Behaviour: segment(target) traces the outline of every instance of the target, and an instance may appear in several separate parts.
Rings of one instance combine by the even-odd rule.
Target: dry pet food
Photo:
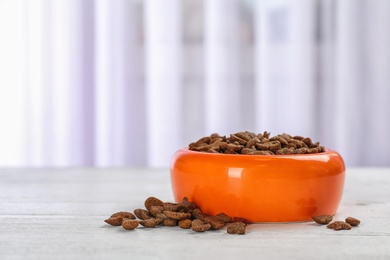
[[[228,216],[224,213],[220,213],[215,216],[211,216],[203,214],[196,204],[189,201],[187,197],[184,197],[181,203],[177,203],[163,202],[157,198],[153,197],[150,197],[145,200],[144,204],[146,209],[135,209],[134,214],[129,212],[118,212],[111,215],[105,222],[114,226],[121,226],[127,230],[133,230],[140,225],[146,228],[153,228],[159,225],[168,226],[178,226],[183,229],[191,229],[197,232],[203,232],[209,230],[218,230],[235,221],[240,223],[229,227],[228,228],[228,234],[245,234],[246,219]]]
[[[245,234],[246,230],[246,224],[242,222],[235,222],[228,225],[227,232],[230,234],[237,234],[241,235]]]
[[[328,228],[336,230],[349,230],[353,228],[351,227],[355,227],[359,225],[360,224],[360,220],[357,219],[352,217],[348,217],[344,220],[346,221],[337,221],[331,222],[333,218],[333,216],[331,215],[322,215],[318,216],[312,216],[312,218],[316,223],[321,224],[328,224],[327,227]]]
[[[311,138],[299,136],[292,136],[284,133],[271,137],[269,132],[266,131],[263,133],[256,134],[251,132],[246,131],[244,132],[238,132],[227,137],[216,134],[204,137],[193,143],[189,144],[189,150],[200,152],[214,153],[233,154],[262,155],[272,155],[295,154],[305,154],[320,153],[325,151],[325,148],[318,142],[313,142]]]
[[[135,209],[134,212],[135,216],[140,219],[143,220],[149,219],[152,218],[152,217],[149,211],[144,209]]]
[[[161,222],[161,220],[157,220],[149,218],[150,219],[140,220],[139,223],[140,224],[143,226],[148,228],[152,228],[156,226],[157,225]]]
[[[122,227],[127,230],[132,230],[138,227],[139,223],[137,220],[127,219],[123,219],[122,223]]]
[[[176,220],[180,220],[189,219],[191,217],[191,213],[177,212],[167,211],[162,212],[169,218]]]
[[[358,226],[360,224],[360,220],[357,219],[352,217],[347,217],[345,220],[345,222],[351,225],[352,226]]]
[[[324,224],[322,225],[330,223],[332,221],[333,217],[332,215],[322,215],[318,216],[312,216],[312,218],[315,222],[319,224]]]
[[[191,229],[194,231],[199,232],[203,232],[209,230],[211,227],[211,225],[202,221],[203,220],[198,219],[194,219],[192,222]]]
[[[191,228],[192,224],[192,221],[189,219],[183,219],[185,220],[181,220],[178,222],[178,226],[183,229],[187,229]]]
[[[164,207],[162,206],[156,206],[152,205],[151,207],[150,205],[149,212],[152,216],[156,217],[162,214],[160,213],[163,213],[164,209]]]
[[[150,197],[146,199],[144,203],[146,209],[150,211],[151,207],[155,206],[156,207],[163,207],[164,203],[162,201],[155,197]]]
[[[123,219],[136,219],[136,218],[133,213],[127,212],[116,212],[109,217],[111,218],[106,219],[105,222],[111,225],[116,226],[121,226],[122,224]]]
[[[123,218],[121,217],[111,217],[105,220],[106,223],[111,225],[114,226],[121,226],[122,224]]]
[[[227,215],[223,213],[220,213],[216,215],[215,218],[222,222],[227,223],[233,222],[233,219],[229,216],[227,216]]]
[[[130,212],[119,212],[112,214],[110,217],[110,218],[115,217],[127,218],[132,219],[136,219],[136,217]]]
[[[219,220],[218,219],[217,217],[213,216],[207,216],[204,218],[204,222],[210,224],[211,228],[211,229],[216,230],[222,229],[225,225],[225,223]]]
[[[170,219],[168,218],[163,220],[163,225],[165,226],[169,226],[173,227],[171,226],[176,226],[178,222],[178,221],[174,219]]]
[[[335,221],[326,226],[328,227],[326,228],[328,228],[336,230],[349,230],[353,227],[351,225],[343,221]]]

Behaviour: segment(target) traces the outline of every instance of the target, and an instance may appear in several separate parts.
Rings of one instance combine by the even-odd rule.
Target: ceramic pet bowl
[[[342,157],[335,151],[327,149],[323,153],[294,155],[253,155],[231,154],[217,154],[191,151],[187,149],[180,149],[174,155],[171,164],[171,182],[175,200],[179,202],[186,196],[191,201],[195,202],[203,212],[212,216],[222,212],[230,216],[245,218],[250,222],[285,222],[308,221],[313,216],[325,214],[332,215],[336,213],[342,196],[345,176],[345,166]]]

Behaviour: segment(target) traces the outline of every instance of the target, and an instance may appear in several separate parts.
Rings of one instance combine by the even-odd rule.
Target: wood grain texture
[[[143,206],[144,200],[149,196],[156,196],[165,201],[173,201],[169,178],[169,170],[125,169],[10,170],[0,169],[0,259],[113,259],[126,257],[132,259],[309,259],[390,259],[390,169],[361,168],[347,170],[345,190],[342,203],[335,219],[343,219],[349,216],[358,217],[362,222],[360,226],[349,231],[334,231],[310,222],[282,224],[253,224],[248,226],[247,234],[243,236],[230,235],[224,230],[196,233],[189,230],[182,230],[177,227],[138,228],[133,231],[127,231],[119,227],[111,227],[102,221],[115,211],[131,210]]]

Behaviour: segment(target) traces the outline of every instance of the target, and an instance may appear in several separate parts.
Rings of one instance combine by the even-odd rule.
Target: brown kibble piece
[[[332,221],[333,217],[332,215],[321,215],[317,216],[312,216],[312,218],[315,222],[319,224],[324,224],[322,225],[330,223]]]
[[[231,154],[239,153],[239,150],[240,152],[243,148],[243,145],[241,145],[237,143],[225,143],[220,147],[222,148],[224,153]]]
[[[121,212],[117,212],[111,215],[110,218],[106,219],[105,222],[113,226],[121,226],[122,224],[123,219],[136,219],[136,218],[133,213],[122,211]]]
[[[160,220],[168,219],[168,218],[164,213],[160,213],[155,216],[157,220],[158,219],[162,219]]]
[[[360,224],[360,220],[357,219],[352,217],[347,217],[345,220],[345,222],[351,225],[352,226],[358,226]]]
[[[199,219],[203,221],[204,219],[204,215],[199,208],[194,209],[191,213],[192,215],[193,220],[194,219]]]
[[[150,211],[151,206],[163,206],[164,203],[159,199],[155,197],[149,197],[145,200],[144,204],[146,209]]]
[[[297,154],[307,154],[308,152],[308,148],[298,148],[293,150],[295,151],[292,153]]]
[[[153,218],[153,219],[156,223],[156,225],[164,224],[163,223],[164,219],[158,218]]]
[[[351,225],[343,221],[335,221],[326,226],[328,227],[326,228],[328,228],[336,230],[349,230],[353,227]]]
[[[311,139],[312,138],[303,138],[302,140],[308,147],[312,147],[313,143]]]
[[[181,206],[180,204],[175,203],[165,202],[163,205],[164,209],[168,211],[171,211],[176,212],[180,210]]]
[[[136,209],[135,208],[134,213],[137,217],[138,218],[142,220],[150,219],[152,217],[149,212],[150,211],[148,211],[144,209]]]
[[[196,219],[192,221],[191,229],[194,231],[199,232],[203,232],[209,230],[211,227],[211,225],[203,222],[202,220]]]
[[[156,226],[157,224],[158,226],[158,221],[157,221],[154,219],[148,218],[150,219],[147,219],[139,221],[139,225],[140,224],[145,227],[148,228],[152,228]]]
[[[137,220],[129,219],[123,219],[122,223],[122,227],[127,230],[132,230],[138,227],[139,223]]]
[[[122,224],[122,222],[123,218],[119,216],[115,217],[111,217],[105,220],[106,223],[111,225],[114,226],[121,226]]]
[[[166,218],[168,219],[164,219],[162,223],[163,223],[164,226],[176,226],[178,221],[174,219]]]
[[[280,145],[288,145],[288,142],[284,137],[280,136],[277,136],[270,138],[270,141],[278,141],[282,144]]]
[[[192,222],[190,219],[182,219],[184,220],[180,220],[178,223],[178,226],[183,229],[187,229],[191,228]]]
[[[289,142],[289,144],[293,144],[292,143],[296,145],[297,148],[307,147],[306,143],[305,143],[302,141],[298,139],[293,138],[295,139],[291,139],[287,142]]]
[[[234,141],[232,142],[237,141],[239,144],[244,145],[246,144],[248,140],[241,137],[240,138],[240,134],[231,134],[230,136],[230,140]]]
[[[149,213],[155,217],[159,214],[163,212],[164,211],[164,207],[162,206],[158,206],[152,205],[151,207],[150,205]]]
[[[307,153],[311,154],[318,153],[319,153],[320,149],[317,147],[313,148],[309,148],[307,149]]]
[[[245,140],[245,141],[249,141],[250,140],[254,137],[256,136],[254,134],[253,137],[248,133],[250,132],[239,132],[235,134],[237,135],[235,136],[237,136]]]
[[[289,148],[285,147],[287,148],[282,148],[276,151],[277,156],[278,155],[280,155],[287,154],[285,155],[290,154],[294,154],[294,150],[293,148]]]
[[[225,223],[229,223],[233,221],[232,217],[228,216],[224,213],[220,213],[215,216],[218,220],[223,222]]]
[[[128,212],[120,211],[122,212],[117,212],[111,215],[110,218],[115,217],[119,217],[131,219],[136,219],[135,215],[133,213],[129,212]]]
[[[216,230],[222,229],[225,225],[225,223],[219,220],[214,216],[205,216],[204,221],[206,223],[210,224],[211,228],[211,229]]]
[[[164,211],[163,214],[164,214],[169,218],[177,220],[181,220],[190,218],[191,217],[191,213],[177,212],[168,211]]]
[[[181,203],[180,204],[180,208],[184,210],[184,212],[188,212],[193,210],[197,208],[196,204],[192,202],[189,201],[187,197],[184,197]]]
[[[241,235],[245,234],[246,230],[246,226],[245,223],[241,222],[236,222],[229,224],[227,228],[227,233],[230,234],[237,234]]]

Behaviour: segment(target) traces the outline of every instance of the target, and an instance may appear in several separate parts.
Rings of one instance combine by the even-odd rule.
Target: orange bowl
[[[215,215],[222,212],[231,216],[244,218],[251,222],[284,222],[307,221],[313,216],[325,214],[332,215],[336,213],[342,196],[345,176],[345,165],[341,156],[335,151],[327,149],[324,153],[297,155],[263,155],[219,154],[197,152],[186,149],[180,149],[174,154],[171,164],[171,181],[174,198],[178,203],[184,196],[195,203],[203,212],[210,215]]]

